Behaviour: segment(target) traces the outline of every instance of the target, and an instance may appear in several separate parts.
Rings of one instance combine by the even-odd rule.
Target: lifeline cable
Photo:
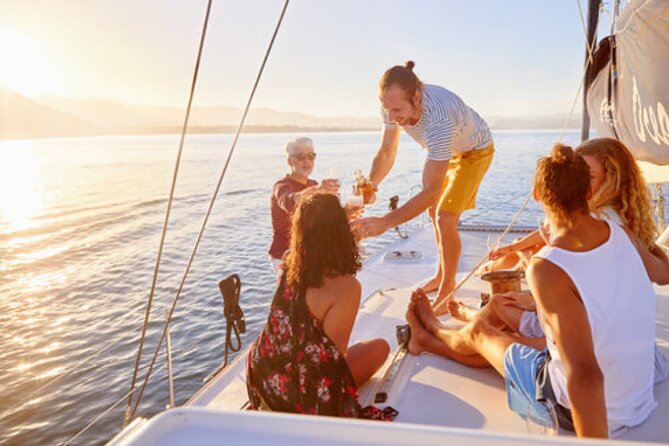
[[[167,207],[160,239],[158,252],[154,269],[144,320],[142,327],[133,373],[128,402],[124,419],[124,425],[130,421],[133,396],[147,328],[159,270],[168,225],[171,211],[182,154],[196,85],[210,15],[212,0],[208,2],[201,34],[197,56],[193,74],[187,107],[182,128],[181,135],[177,157],[174,168],[173,175]]]
[[[170,307],[168,316],[162,330],[161,335],[155,350],[135,404],[130,415],[131,420],[135,415],[149,379],[168,326],[188,275],[208,221],[224,178],[237,142],[249,111],[251,103],[256,91],[267,61],[286,12],[290,0],[285,0],[283,8],[257,76],[248,100],[234,139],[229,150],[228,155],[212,197],[202,225],[197,237],[181,282]]]

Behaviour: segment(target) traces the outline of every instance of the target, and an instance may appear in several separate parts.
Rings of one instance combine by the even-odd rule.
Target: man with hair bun
[[[339,190],[339,182],[335,179],[324,179],[320,184],[309,178],[313,170],[316,156],[313,141],[307,137],[299,137],[288,142],[285,147],[286,159],[290,172],[274,184],[271,197],[271,214],[273,231],[271,244],[269,250],[269,258],[274,271],[278,272],[280,261],[289,245],[292,214],[298,205],[300,195],[305,192],[319,192],[337,194]]]
[[[461,248],[457,225],[461,213],[475,207],[476,197],[479,186],[492,161],[494,149],[491,133],[488,126],[480,116],[454,93],[440,86],[423,84],[413,72],[414,62],[410,61],[403,66],[397,65],[387,70],[380,80],[380,98],[385,129],[380,147],[374,159],[368,177],[374,188],[384,179],[393,166],[402,128],[422,147],[427,150],[427,157],[422,176],[422,190],[402,206],[380,217],[369,217],[357,221],[357,230],[360,237],[373,237],[413,218],[428,209],[432,220],[440,256],[439,268],[434,278],[427,282],[423,287],[426,292],[438,290],[435,305],[439,304],[455,287],[455,276]]]

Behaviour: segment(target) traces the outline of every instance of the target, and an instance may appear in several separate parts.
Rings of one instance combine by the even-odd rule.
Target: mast
[[[583,85],[583,107],[581,133],[581,140],[583,141],[589,138],[590,119],[588,114],[587,105],[587,95],[591,76],[590,72],[592,67],[591,52],[594,52],[597,33],[599,14],[599,9],[601,0],[589,0],[588,4],[587,23],[587,36],[585,58],[585,65]]]

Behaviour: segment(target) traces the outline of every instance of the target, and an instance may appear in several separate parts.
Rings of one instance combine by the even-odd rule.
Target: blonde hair
[[[587,199],[590,181],[589,168],[584,159],[570,147],[558,143],[554,145],[549,156],[541,158],[537,163],[534,185],[535,189],[547,211],[549,211],[556,220],[572,228],[575,222],[577,213],[589,213],[589,207]]]
[[[575,150],[583,156],[592,156],[600,163],[604,171],[604,178],[601,185],[597,191],[593,191],[593,195],[590,200],[590,207],[597,215],[597,211],[607,206],[615,210],[621,218],[622,223],[638,236],[645,245],[651,248],[654,244],[657,233],[657,228],[652,216],[649,190],[643,175],[629,150],[622,142],[611,138],[596,138],[581,143]]]

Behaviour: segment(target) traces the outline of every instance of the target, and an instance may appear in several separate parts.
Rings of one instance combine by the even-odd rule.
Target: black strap
[[[224,368],[228,362],[228,351],[239,352],[242,345],[240,335],[246,332],[245,320],[243,312],[239,304],[239,300],[241,291],[241,281],[239,275],[234,274],[224,279],[219,282],[219,288],[223,297],[224,314],[226,321],[226,333],[224,357]],[[233,330],[236,338],[236,347],[232,341],[232,332]]]

